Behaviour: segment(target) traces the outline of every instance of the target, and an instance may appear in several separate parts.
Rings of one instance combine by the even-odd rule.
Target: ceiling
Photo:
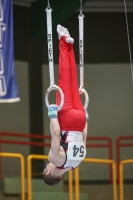
[[[124,1],[126,2],[127,13],[128,12],[133,12],[133,0],[89,0],[83,5],[83,12],[123,12],[124,10]],[[38,0],[13,0],[13,4],[15,5],[24,6],[30,7],[32,3],[33,2]],[[80,0],[79,0],[79,4],[80,2]],[[45,1],[47,0],[43,0]]]

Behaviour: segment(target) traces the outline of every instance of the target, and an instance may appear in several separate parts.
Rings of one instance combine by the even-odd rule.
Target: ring
[[[64,96],[63,92],[59,86],[55,85],[51,85],[47,90],[45,96],[45,102],[47,107],[51,106],[50,105],[48,100],[49,94],[52,90],[58,90],[59,92],[61,97],[61,101],[59,107],[58,105],[57,111],[60,111],[62,108],[64,104]]]
[[[85,100],[84,109],[87,109],[89,102],[89,97],[87,91],[83,88],[79,88],[79,92],[80,94],[84,94],[85,96]]]

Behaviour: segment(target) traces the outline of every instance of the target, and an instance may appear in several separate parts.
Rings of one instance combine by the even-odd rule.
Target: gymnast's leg
[[[69,43],[66,42],[66,37],[64,29],[62,26],[58,25],[57,27],[57,31],[59,40],[59,70],[58,85],[62,90],[64,94],[64,105],[61,111],[59,112],[61,112],[69,110],[73,107],[72,102],[72,93],[71,86],[70,67],[68,51],[68,47]],[[57,92],[56,101],[56,102],[59,106],[60,102],[60,96],[59,92]]]
[[[73,108],[82,110],[83,112],[84,110],[80,96],[78,88],[78,84],[77,73],[77,68],[75,58],[73,44],[69,44],[69,57],[71,69],[71,83],[72,89],[71,87],[72,91],[73,107]]]

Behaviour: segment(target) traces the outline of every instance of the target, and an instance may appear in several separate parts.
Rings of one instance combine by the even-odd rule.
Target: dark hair
[[[50,174],[48,175],[46,175],[46,172],[42,172],[44,173],[42,174],[44,182],[48,185],[53,186],[59,183],[61,179],[61,177],[60,176],[56,177],[55,176]]]

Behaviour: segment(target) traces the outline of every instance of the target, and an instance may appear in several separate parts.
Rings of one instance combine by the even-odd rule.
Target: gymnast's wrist
[[[86,121],[89,121],[89,115],[87,110],[85,109]]]
[[[57,105],[50,105],[48,108],[48,116],[50,119],[54,118],[58,118],[58,116]]]

